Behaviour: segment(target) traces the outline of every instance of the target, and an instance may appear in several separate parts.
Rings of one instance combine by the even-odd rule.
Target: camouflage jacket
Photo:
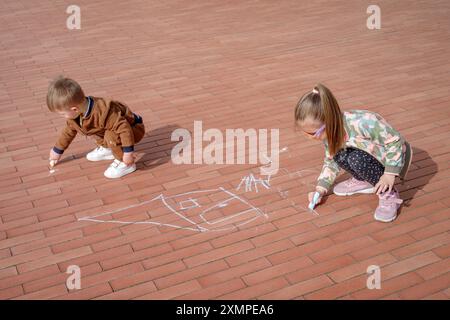
[[[377,113],[365,110],[351,110],[343,112],[344,116],[344,125],[346,133],[345,143],[345,147],[351,147],[360,149],[365,151],[373,156],[385,166],[385,173],[390,173],[398,176],[403,167],[405,160],[404,154],[405,148],[404,143],[405,141],[398,131],[393,128]],[[318,178],[318,186],[322,187],[328,190],[334,182],[340,170],[340,168],[330,155],[327,141],[324,139],[325,151],[325,155],[323,167],[321,173]]]

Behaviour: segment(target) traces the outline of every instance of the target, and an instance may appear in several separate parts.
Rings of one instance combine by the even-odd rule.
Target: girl
[[[408,142],[378,114],[367,110],[351,110],[342,112],[334,96],[327,87],[319,83],[315,86],[313,90],[303,95],[295,107],[295,122],[308,138],[323,141],[325,148],[324,164],[315,190],[320,194],[317,204],[321,202],[323,196],[328,192],[341,168],[350,173],[353,177],[338,184],[332,189],[337,196],[346,196],[358,193],[376,193],[379,198],[379,204],[375,211],[374,218],[379,221],[386,222],[392,221],[396,218],[398,209],[403,201],[400,199],[398,191],[394,188],[395,177],[399,176],[403,181],[411,163],[412,155],[412,150]],[[314,191],[307,195],[311,203]]]

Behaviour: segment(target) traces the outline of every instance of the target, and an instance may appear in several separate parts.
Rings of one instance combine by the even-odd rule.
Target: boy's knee
[[[104,142],[105,142],[107,146],[111,147],[120,145],[120,138],[117,134],[112,131],[108,130],[106,130],[104,136]]]
[[[104,144],[105,144],[109,147],[121,146],[121,143],[120,136],[114,132],[109,130],[106,130],[104,134]],[[141,123],[133,127],[134,144],[138,142],[144,137],[145,133],[145,128],[144,124]]]

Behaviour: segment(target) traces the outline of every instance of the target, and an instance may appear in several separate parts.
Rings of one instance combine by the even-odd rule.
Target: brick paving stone
[[[365,10],[357,0],[336,3],[279,1],[275,4],[246,0],[236,3],[213,0],[204,5],[170,0],[159,3],[131,0],[124,6],[121,2],[101,0],[93,4],[80,4],[82,12],[89,10],[109,26],[94,28],[88,15],[82,14],[82,30],[68,30],[63,20],[68,17],[64,8],[45,0],[36,5],[5,0],[0,5],[2,27],[0,72],[8,75],[0,87],[0,299],[449,299],[450,215],[450,134],[448,42],[448,1],[420,2],[411,7],[396,2],[389,4],[389,14],[399,19],[382,22],[381,30],[368,30]],[[292,111],[299,98],[319,81],[331,88],[343,110],[366,109],[378,112],[408,140],[414,148],[414,159],[404,184],[396,183],[405,202],[397,219],[391,223],[379,223],[372,218],[379,199],[375,195],[329,196],[317,208],[318,216],[304,209],[322,164],[324,146],[293,131]],[[88,162],[84,155],[95,147],[93,139],[77,136],[52,175],[47,169],[48,153],[65,121],[47,110],[45,98],[49,81],[60,73],[80,81],[86,94],[113,98],[127,103],[135,113],[142,115],[148,133],[136,147],[138,157],[137,172],[113,181],[102,176],[109,162]],[[203,129],[280,129],[280,148],[287,148],[280,156],[281,175],[311,169],[311,174],[272,180],[270,191],[261,186],[257,191],[236,190],[241,179],[251,172],[259,177],[258,164],[173,164],[171,133],[179,127],[192,131],[195,120],[202,120]],[[231,218],[236,208],[224,207],[200,216],[200,210],[183,212],[193,223],[167,209],[161,201],[157,206],[142,203],[162,194],[167,197],[183,193],[224,187],[268,215],[244,224],[253,211]],[[76,292],[65,287],[67,266],[79,265],[85,286]],[[382,290],[366,289],[367,265],[381,266]],[[202,231],[187,227],[203,222],[203,226],[215,230],[219,224],[201,219],[205,217],[233,219],[234,229]],[[205,206],[225,200],[223,192],[211,192],[200,203]],[[119,209],[123,211],[100,217],[105,222],[81,221],[77,219]],[[150,218],[165,225],[148,224]],[[177,200],[167,200],[175,207]]]

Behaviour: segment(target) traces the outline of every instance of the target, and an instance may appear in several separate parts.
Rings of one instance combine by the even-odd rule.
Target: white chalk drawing
[[[222,231],[231,230],[249,223],[259,218],[267,219],[268,217],[263,211],[252,205],[247,201],[222,187],[214,189],[194,191],[168,196],[161,194],[154,198],[134,205],[100,214],[79,218],[78,221],[88,221],[104,223],[131,224],[150,224],[175,228],[202,232],[211,231]],[[137,207],[142,207],[147,211],[149,216],[147,220],[143,221],[127,221],[124,219],[115,219],[114,215],[126,214],[127,210]],[[210,200],[210,197],[220,197],[225,199],[215,202]],[[159,214],[153,215],[152,210],[159,211]],[[166,214],[164,213],[173,213],[174,215]],[[225,212],[222,210],[230,208]]]
[[[274,182],[283,178],[287,177],[290,179],[292,179],[300,184],[308,187],[312,190],[315,189],[315,185],[308,183],[304,178],[307,176],[316,175],[319,173],[314,170],[309,170],[309,169],[292,172],[285,168],[281,168],[280,171],[284,171],[285,175],[279,175],[271,179],[271,181]],[[318,216],[319,214],[315,209],[311,210],[303,205],[295,202],[291,200],[290,205],[297,210],[302,211],[311,212]],[[276,187],[277,191],[280,196],[284,199],[288,199],[289,194],[289,190],[283,190],[279,187]]]
[[[179,210],[186,210],[200,207],[201,206],[197,203],[196,199],[189,198],[188,200],[182,201],[179,204]],[[185,206],[185,203],[191,203],[187,206]]]
[[[258,185],[262,185],[264,188],[269,189],[271,188],[271,178],[273,183],[273,181],[280,180],[286,177],[292,179],[296,179],[299,183],[309,187],[311,190],[315,189],[315,185],[305,182],[303,178],[307,175],[318,174],[318,172],[311,170],[300,170],[295,172],[291,172],[285,168],[281,168],[278,170],[285,173],[285,175],[278,174],[274,179],[269,171],[264,171],[267,167],[272,161],[269,157],[265,157],[267,162],[266,166],[261,167],[265,173],[267,179],[257,178],[251,173],[248,175],[243,177],[240,182],[236,188],[238,192],[243,184],[245,187],[245,192],[250,192],[254,190],[257,194],[259,192]],[[291,206],[298,210],[302,211],[311,212],[315,214],[315,215],[319,215],[315,209],[311,210],[308,208],[291,200]],[[289,190],[283,190],[277,186],[276,189],[281,198],[288,199],[289,194]],[[280,150],[279,154],[287,152],[291,159],[291,155],[287,147],[285,147]],[[265,204],[266,206],[271,203],[270,202]]]
[[[237,192],[241,187],[243,184],[245,187],[245,192],[253,191],[253,187],[257,193],[259,192],[258,185],[259,184],[265,188],[270,190],[270,179],[272,175],[269,170],[270,170],[270,166],[272,162],[272,159],[264,155],[263,156],[266,161],[266,165],[262,166],[261,168],[263,173],[268,177],[265,179],[259,178],[255,178],[255,177],[252,172],[248,176],[244,176],[239,184],[236,188]],[[280,154],[289,150],[287,147],[283,147],[279,152]]]
[[[239,190],[244,183],[245,187],[245,192],[253,191],[252,190],[252,185],[257,193],[258,191],[258,184],[262,185],[265,189],[270,189],[270,179],[271,175],[268,175],[267,179],[256,179],[254,175],[251,172],[249,175],[242,178],[240,183],[239,184],[236,188],[236,190]]]
[[[149,200],[133,205],[103,213],[79,218],[78,221],[88,221],[101,223],[132,224],[149,224],[200,232],[233,230],[259,219],[267,220],[271,213],[268,208],[272,201],[265,203],[265,208],[261,209],[251,204],[249,200],[244,199],[244,195],[238,195],[221,187],[213,189],[186,192],[169,196],[161,194]],[[304,178],[318,173],[313,170],[303,170],[292,172],[285,168],[281,168],[278,172],[284,172],[273,177],[269,174],[265,179],[256,177],[251,173],[243,177],[236,188],[237,192],[244,186],[243,193],[254,192],[259,193],[258,184],[262,187],[260,191],[273,192],[273,186],[282,199],[288,199],[290,191],[276,185],[280,181],[289,183],[295,187],[302,186],[312,186]],[[310,210],[304,206],[289,199],[289,205],[298,211],[311,212],[318,216],[317,210]],[[145,213],[147,218],[136,221],[129,218],[134,216],[129,212],[134,208],[139,208],[139,212]],[[286,151],[287,147],[281,150]]]
[[[289,191],[283,191],[279,188],[277,188],[277,190],[280,195],[283,199],[287,199],[288,195],[289,195]]]

